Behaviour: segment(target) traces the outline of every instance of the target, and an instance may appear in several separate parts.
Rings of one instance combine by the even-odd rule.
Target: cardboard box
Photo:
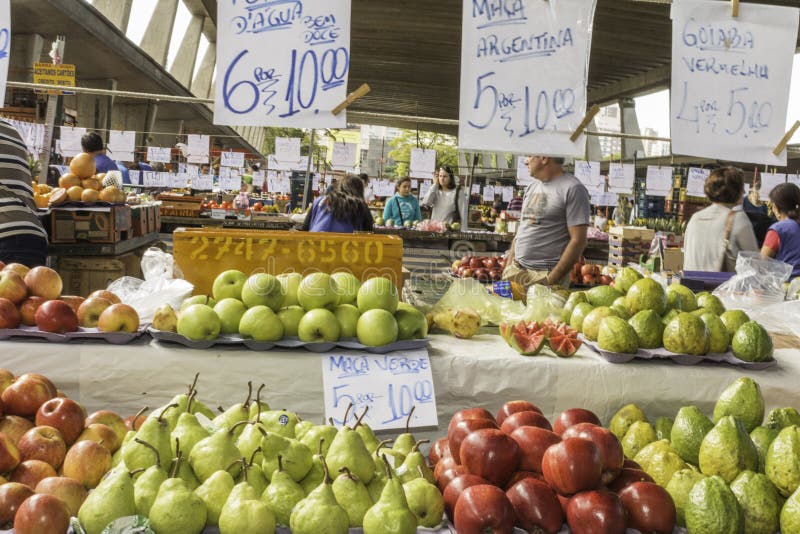
[[[663,252],[664,262],[663,269],[670,271],[677,272],[683,270],[683,265],[684,255],[682,249],[678,248],[666,248]]]
[[[609,229],[609,236],[618,236],[623,239],[631,241],[634,240],[646,241],[649,243],[655,235],[655,231],[645,227],[623,226],[614,226]]]
[[[55,243],[72,243],[80,241],[99,243],[115,243],[131,237],[132,218],[130,205],[84,208],[55,208],[51,210],[51,231],[50,242]]]

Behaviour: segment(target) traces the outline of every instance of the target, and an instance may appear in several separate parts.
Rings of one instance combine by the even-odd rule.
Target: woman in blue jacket
[[[421,220],[421,212],[418,200],[411,193],[411,179],[408,177],[404,177],[397,182],[395,187],[396,193],[386,203],[383,214],[384,221],[392,220],[396,226],[404,226],[407,221],[413,222]]]

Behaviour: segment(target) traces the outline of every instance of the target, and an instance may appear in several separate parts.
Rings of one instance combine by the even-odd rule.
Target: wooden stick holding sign
[[[337,115],[346,108],[350,105],[356,100],[368,94],[371,90],[370,86],[366,82],[357,89],[346,97],[346,99],[335,107],[332,111],[332,113],[335,117]]]
[[[731,15],[734,19],[735,18],[739,16],[739,0],[731,0]]]
[[[781,152],[785,149],[789,141],[794,135],[800,127],[800,120],[794,122],[794,124],[789,130],[783,137],[776,147],[774,148],[773,153],[775,156],[779,156]]]
[[[589,110],[584,118],[578,126],[576,130],[571,134],[570,139],[574,143],[586,128],[595,116],[600,110],[600,105],[593,105]]]

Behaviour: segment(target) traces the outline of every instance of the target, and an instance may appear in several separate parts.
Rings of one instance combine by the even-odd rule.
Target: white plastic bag
[[[132,277],[123,277],[114,281],[108,286],[108,290],[114,292],[123,302],[132,306],[139,315],[142,324],[151,322],[156,309],[163,304],[169,304],[177,310],[184,299],[190,296],[193,290],[193,285],[185,280],[173,278],[174,259],[171,255],[157,248],[150,248],[144,253],[141,264],[145,280]]]
[[[784,283],[788,280],[792,272],[792,266],[777,260],[764,258],[757,252],[739,252],[736,263],[736,274],[712,292],[719,297],[727,309],[744,309],[750,316],[759,309],[764,307],[783,302],[785,295]]]
[[[467,308],[471,308],[480,315],[482,325],[490,324],[498,325],[502,322],[507,321],[509,317],[520,316],[524,309],[521,302],[488,293],[485,286],[473,278],[462,278],[454,281],[446,293],[434,307],[434,311],[451,309],[455,310]]]

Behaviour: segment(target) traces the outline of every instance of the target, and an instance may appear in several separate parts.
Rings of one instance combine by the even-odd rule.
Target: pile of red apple
[[[601,273],[601,269],[600,265],[592,264],[586,264],[582,257],[573,267],[570,273],[570,282],[575,284],[594,285],[609,285],[613,281],[612,277]]]
[[[573,534],[602,533],[606,534],[623,533],[629,528],[650,533],[672,533],[675,525],[676,510],[671,496],[635,463],[625,458],[619,440],[608,430],[602,427],[596,415],[588,410],[578,408],[566,410],[557,417],[552,426],[536,406],[524,400],[505,403],[495,417],[483,407],[458,411],[450,421],[447,436],[436,441],[428,455],[437,483],[444,495],[446,512],[459,534],[512,533],[515,526],[530,532],[554,534],[561,530],[565,520]]]
[[[0,263],[0,329],[18,329],[21,325],[36,326],[40,331],[60,334],[79,331],[79,327],[96,328],[103,332],[124,332],[133,333],[138,330],[140,321],[138,314],[133,307],[122,303],[115,293],[104,290],[95,291],[86,298],[61,294],[63,286],[61,277],[55,270],[42,266],[35,267],[31,269],[21,264],[13,263],[7,265]]]
[[[0,529],[14,527],[16,534],[66,532],[70,516],[75,516],[91,488],[95,487],[111,466],[113,453],[119,448],[125,435],[133,423],[110,411],[104,410],[87,415],[83,407],[72,399],[66,398],[44,375],[29,373],[16,377],[8,370],[0,369]]]
[[[505,257],[487,257],[466,255],[459,260],[455,260],[451,266],[451,273],[455,276],[463,278],[474,278],[481,282],[498,281],[501,279],[503,270],[507,261]]]

